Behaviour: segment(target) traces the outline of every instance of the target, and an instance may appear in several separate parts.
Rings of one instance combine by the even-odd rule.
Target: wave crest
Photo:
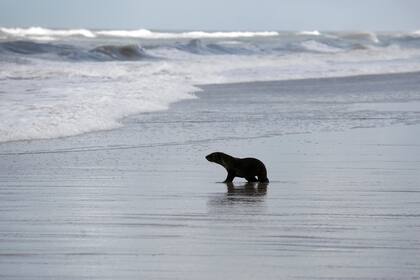
[[[229,41],[225,42],[215,42],[206,44],[202,40],[198,39],[191,39],[188,43],[184,44],[177,44],[176,47],[179,50],[191,53],[198,54],[215,54],[213,55],[221,54],[244,55],[249,54],[253,54],[261,52],[261,50],[251,44],[247,44],[243,42],[235,42],[233,43]]]
[[[42,37],[46,36],[50,37],[54,36],[58,37],[81,36],[91,38],[97,37],[92,31],[85,29],[76,29],[62,30],[50,29],[39,27],[31,27],[29,28],[0,28],[0,30],[4,33],[12,36],[21,37],[33,36]]]
[[[334,53],[339,52],[344,50],[340,48],[339,48],[329,45],[328,44],[313,40],[309,40],[301,43],[300,44],[300,45],[303,49],[304,50],[312,52],[329,53]]]
[[[56,37],[63,37],[80,36],[90,38],[94,38],[99,36],[133,38],[152,39],[189,39],[212,38],[230,38],[253,37],[259,37],[276,36],[280,33],[273,31],[251,32],[240,31],[236,32],[206,32],[202,31],[180,32],[181,33],[173,32],[154,32],[146,29],[128,30],[108,30],[94,31],[86,29],[70,29],[66,30],[60,29],[51,29],[40,27],[18,28],[9,28],[1,27],[0,31],[9,36],[19,37],[23,38],[28,37],[39,37],[37,38],[47,37],[51,38]]]
[[[0,53],[12,53],[22,55],[42,55],[43,59],[48,54],[50,59],[57,59],[57,58],[69,60],[77,60],[75,61],[86,60],[105,61],[114,60],[131,60],[152,59],[157,57],[147,54],[146,52],[141,46],[133,44],[131,45],[103,45],[90,49],[86,49],[72,45],[60,44],[45,43],[29,41],[7,41],[0,43]]]
[[[301,31],[296,34],[298,35],[314,36],[320,36],[321,34],[318,30],[315,30],[311,31]]]

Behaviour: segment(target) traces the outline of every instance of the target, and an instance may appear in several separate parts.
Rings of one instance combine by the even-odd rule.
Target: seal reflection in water
[[[236,185],[232,182],[228,182],[227,184],[226,182],[227,188],[227,194],[230,196],[238,195],[245,196],[261,196],[266,195],[267,191],[267,183],[253,182],[248,182],[244,184],[240,185]]]
[[[221,152],[215,152],[206,156],[206,160],[222,165],[226,169],[227,173],[227,177],[224,182],[227,183],[232,182],[235,177],[239,177],[244,178],[249,182],[255,182],[268,183],[267,172],[264,164],[260,160],[253,158],[236,158]]]

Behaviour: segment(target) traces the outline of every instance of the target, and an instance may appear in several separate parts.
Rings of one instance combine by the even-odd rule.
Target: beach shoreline
[[[124,126],[115,130],[94,132],[72,137],[0,144],[0,278],[5,279],[220,279],[328,279],[414,279],[420,276],[420,240],[417,233],[420,226],[420,192],[418,188],[420,169],[420,125],[417,121],[419,112],[412,104],[418,101],[418,73],[391,76],[347,77],[342,79],[266,82],[203,86],[198,99],[186,100],[172,104],[168,110],[132,116],[124,119]],[[266,190],[246,187],[243,179],[236,179],[232,190],[222,183],[226,175],[225,170],[206,161],[204,156],[213,151],[222,151],[238,157],[252,156],[261,159],[267,167],[270,182]],[[337,98],[337,88],[345,92]],[[397,95],[386,94],[397,90]]]

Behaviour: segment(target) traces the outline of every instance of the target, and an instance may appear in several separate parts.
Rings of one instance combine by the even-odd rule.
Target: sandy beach
[[[142,114],[126,118],[121,128],[56,139],[0,143],[0,278],[6,279],[420,279],[420,186],[419,73],[405,74],[202,86],[197,98],[172,104],[169,110]],[[267,167],[270,183],[266,189],[246,185],[243,179],[236,179],[232,189],[221,183],[227,174],[221,167],[206,161],[204,156],[213,151],[222,151],[238,157],[252,156],[263,160]]]

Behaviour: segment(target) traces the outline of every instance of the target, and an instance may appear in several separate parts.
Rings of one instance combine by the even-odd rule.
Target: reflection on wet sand
[[[246,183],[226,183],[227,191],[222,193],[213,194],[210,198],[208,202],[209,210],[211,214],[220,213],[224,215],[229,214],[236,214],[240,213],[242,214],[250,212],[253,213],[261,211],[264,204],[264,202],[267,192],[268,183],[254,183],[248,182]]]
[[[266,195],[267,191],[268,183],[252,182],[248,182],[240,184],[235,184],[232,182],[228,182],[230,183],[226,183],[227,187],[227,195],[230,196],[235,196],[239,195],[244,196],[261,196]]]

